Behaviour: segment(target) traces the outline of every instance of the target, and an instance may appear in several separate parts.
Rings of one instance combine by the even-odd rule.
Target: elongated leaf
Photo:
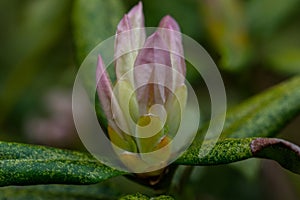
[[[202,145],[196,142],[175,162],[176,164],[191,165],[212,165],[225,164],[242,160],[255,157],[271,159],[276,161],[285,168],[295,173],[300,174],[300,148],[293,144],[284,140],[271,138],[228,138],[218,141],[217,143],[212,149],[209,154],[203,156],[210,147],[216,143],[207,141],[202,144]]]
[[[148,196],[138,193],[137,194],[133,194],[124,196],[119,199],[122,200],[173,200],[174,198],[170,196],[163,195],[155,197],[149,198]]]
[[[178,164],[201,165],[209,165],[229,163],[253,157],[261,157],[276,160],[284,167],[296,173],[299,173],[298,165],[300,160],[298,147],[279,139],[253,139],[253,137],[272,137],[277,133],[292,119],[300,113],[300,76],[297,76],[264,92],[250,99],[230,110],[227,115],[222,135],[216,145],[212,148],[215,142],[211,141],[204,141],[201,149],[202,137],[206,129],[200,130],[195,140],[189,149],[175,162]],[[266,142],[262,145],[259,152],[257,146],[261,140]],[[200,155],[206,155],[204,157]]]
[[[272,137],[278,133],[290,120],[300,114],[300,75],[293,78],[247,100],[243,103],[235,107],[229,111],[226,117],[224,128],[221,136],[222,138],[227,137],[239,138],[248,137]]]
[[[119,21],[125,13],[122,2],[119,0],[89,0],[88,2],[84,0],[77,0],[74,2],[73,17],[73,23],[74,37],[75,43],[77,50],[77,58],[79,65],[83,60],[94,47],[100,42],[106,39],[115,34],[117,25]]]
[[[11,143],[0,142],[0,186],[13,185],[45,184],[53,183],[76,184],[90,184],[97,183],[115,176],[126,174],[127,173],[113,169],[102,164],[90,155],[82,153],[71,151],[39,146]]]
[[[21,186],[16,186],[0,187],[0,199],[28,200],[38,200],[42,199],[45,200],[62,199],[66,200],[87,199],[98,199],[96,200],[105,199],[117,199],[115,198],[121,195],[108,187],[111,185],[102,185],[98,184],[90,185],[58,185],[43,185],[25,186],[19,187]]]

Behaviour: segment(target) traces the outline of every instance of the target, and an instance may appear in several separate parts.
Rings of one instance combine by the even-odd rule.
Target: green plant
[[[41,146],[14,143],[0,142],[0,186],[48,184],[44,186],[33,186],[25,187],[20,194],[16,188],[4,188],[0,189],[2,197],[21,198],[26,198],[30,199],[39,197],[51,199],[64,197],[68,199],[86,198],[103,199],[150,199],[146,196],[138,193],[133,195],[118,192],[116,187],[105,181],[114,177],[123,176],[153,188],[160,194],[165,193],[171,196],[162,195],[151,199],[171,199],[178,194],[172,190],[171,183],[175,180],[174,175],[179,166],[201,166],[226,164],[252,158],[263,158],[275,160],[283,167],[295,173],[300,174],[300,147],[282,139],[272,138],[300,113],[300,76],[296,76],[259,94],[228,110],[223,131],[217,143],[203,142],[203,135],[207,128],[205,124],[200,128],[192,145],[173,163],[168,167],[168,171],[158,182],[151,179],[142,179],[134,174],[117,170],[104,165],[87,153],[59,149]],[[95,29],[98,17],[104,17],[98,9],[105,5],[113,11],[109,17],[110,20],[117,19],[119,14],[124,11],[114,1],[98,6],[102,1],[91,1],[88,5],[79,0],[75,4],[74,19],[75,37],[79,63],[98,42],[109,36]],[[182,182],[189,177],[189,168],[180,176]],[[206,156],[199,158],[201,154],[207,153],[206,151],[212,145],[213,147]],[[116,22],[112,22],[106,29],[113,29]],[[96,184],[104,181],[103,185],[75,186],[79,185]],[[51,184],[64,184],[60,186]],[[88,37],[84,35],[88,32]]]

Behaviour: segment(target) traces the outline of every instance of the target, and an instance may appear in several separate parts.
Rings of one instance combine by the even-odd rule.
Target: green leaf
[[[250,144],[252,140],[251,138],[245,138],[243,139],[227,139],[221,140],[216,143],[216,145],[214,141],[205,141],[203,142],[195,140],[191,146],[187,149],[179,159],[175,161],[176,164],[193,165],[212,165],[229,163],[249,158],[253,155],[251,154]],[[207,155],[203,157],[206,153]]]
[[[138,193],[137,194],[133,194],[124,196],[118,199],[123,200],[149,200],[150,198],[145,195]]]
[[[289,80],[273,87],[268,90],[249,99],[228,111],[226,118],[225,123],[221,137],[222,138],[228,137],[233,138],[256,137],[272,137],[278,133],[288,122],[300,113],[300,76],[296,76]]]
[[[67,184],[90,184],[97,183],[116,176],[122,175],[127,173],[116,170],[104,165],[88,154],[72,151],[40,146],[12,143],[0,142],[0,186],[15,185],[46,184],[54,183]]]
[[[68,200],[85,199],[117,199],[115,198],[121,195],[112,189],[111,190],[110,185],[95,184],[93,185],[58,185],[45,185],[23,186],[21,187],[17,186],[0,187],[0,199],[28,200],[32,200],[41,199],[45,200],[62,199]]]
[[[271,137],[278,133],[288,122],[300,113],[300,76],[295,77],[264,92],[250,99],[230,110],[227,114],[223,131],[221,136],[216,144],[214,139],[202,141],[203,135],[206,131],[206,127],[200,130],[192,145],[188,149],[175,163],[177,164],[196,165],[212,165],[230,163],[254,157],[261,157],[276,160],[284,167],[296,173],[300,173],[298,165],[300,161],[299,151],[299,147],[278,139],[252,139],[255,137]],[[256,150],[259,141],[265,141],[265,145],[261,146],[260,151]]]
[[[74,2],[73,15],[73,29],[75,44],[77,51],[77,60],[80,65],[83,60],[94,47],[100,42],[114,35],[116,30],[117,25],[120,20],[125,13],[123,6],[122,1],[118,0],[89,0],[88,2],[84,0],[77,0]]]
[[[276,161],[285,168],[295,173],[300,174],[300,148],[293,144],[284,140],[271,138],[226,138],[228,139],[219,140],[215,145],[215,141],[205,141],[202,145],[197,142],[193,143],[189,149],[175,162],[175,164],[188,165],[212,165],[225,164],[234,162],[254,157],[271,159]],[[211,150],[212,144],[213,148]],[[207,155],[207,150],[209,152]]]
[[[163,195],[156,197],[149,198],[148,196],[138,193],[137,194],[133,194],[124,196],[119,199],[122,200],[173,200],[174,198],[170,196]]]

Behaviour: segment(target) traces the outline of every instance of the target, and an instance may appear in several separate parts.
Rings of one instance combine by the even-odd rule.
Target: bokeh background
[[[76,58],[73,27],[73,6],[75,1],[69,0],[0,0],[0,140],[39,144],[64,148],[84,150],[76,133],[73,122],[71,100],[73,82],[80,64]],[[146,25],[155,27],[164,15],[169,14],[177,20],[183,32],[198,41],[209,53],[213,58],[221,71],[226,87],[229,107],[234,105],[255,94],[292,76],[300,73],[300,0],[294,0],[147,0],[143,1]],[[179,185],[178,191],[188,199],[300,199],[300,177],[284,170],[272,161],[263,161],[254,159],[224,166],[204,167],[197,167],[193,169],[191,180],[187,181],[184,187]],[[279,136],[300,145],[300,116],[280,133]],[[188,80],[201,92],[203,84],[199,80],[199,76],[188,68]],[[126,11],[139,1],[133,0],[126,0],[122,1],[112,0]],[[104,18],[95,29],[114,35],[113,31],[109,32],[103,24],[108,23]],[[208,115],[209,111],[204,110],[203,115]],[[204,103],[210,99],[203,98]],[[111,181],[127,181],[121,179]]]

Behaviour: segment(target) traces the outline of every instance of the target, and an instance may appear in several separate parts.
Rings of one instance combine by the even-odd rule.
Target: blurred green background
[[[72,13],[75,1],[69,0],[0,0],[0,67],[0,140],[40,144],[73,149],[83,149],[75,130],[72,118],[71,98],[73,82],[80,64],[77,62],[75,50]],[[183,33],[195,39],[206,49],[216,62],[222,74],[226,87],[229,106],[235,105],[248,97],[288,78],[300,72],[300,0],[186,0],[143,0],[146,26],[156,26],[164,15],[169,14],[177,20]],[[300,199],[300,177],[287,172],[274,163],[269,161],[250,160],[231,165],[212,167],[198,167],[193,170],[192,177],[185,187],[179,189],[182,194],[190,199]],[[295,143],[300,145],[300,116],[281,132],[280,136]],[[198,76],[188,67],[188,79],[200,93],[203,89],[203,85]],[[124,13],[139,1],[132,0],[112,0],[115,4],[124,9]],[[102,25],[110,21],[104,18],[95,29],[111,36],[115,32]],[[210,99],[203,97],[204,103]],[[107,0],[99,0],[106,4]],[[86,5],[92,1],[86,0]],[[204,110],[204,115],[210,112]],[[110,24],[112,28],[117,24]]]

